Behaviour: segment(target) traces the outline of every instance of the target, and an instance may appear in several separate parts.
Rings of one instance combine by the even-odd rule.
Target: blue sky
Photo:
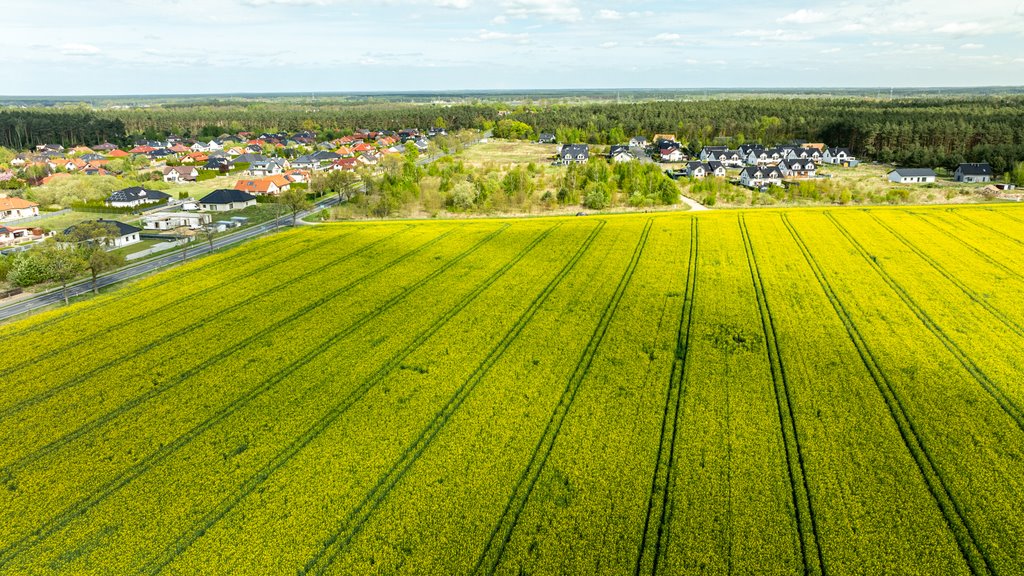
[[[879,0],[799,2],[706,1],[684,0],[598,2],[581,0],[99,0],[88,2],[46,0],[44,10],[4,9],[4,32],[0,37],[6,69],[0,95],[36,95],[577,88],[833,87],[1024,85],[1024,0]]]

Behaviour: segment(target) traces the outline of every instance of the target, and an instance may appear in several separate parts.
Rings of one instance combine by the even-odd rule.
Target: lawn
[[[289,574],[1024,574],[1024,389],[1019,378],[1024,361],[1024,263],[1024,206],[993,206],[773,209],[472,221],[347,223],[300,227],[185,265],[64,309],[44,313],[0,329],[0,573]]]
[[[559,149],[558,145],[550,144],[540,144],[530,141],[493,139],[485,143],[476,144],[465,149],[456,156],[470,166],[481,167],[489,164],[496,165],[527,165],[531,162],[539,166],[549,165]]]

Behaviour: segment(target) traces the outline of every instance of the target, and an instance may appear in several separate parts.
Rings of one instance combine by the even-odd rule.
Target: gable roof
[[[4,198],[0,198],[0,210],[24,209],[38,206],[38,204],[18,197],[6,197]]]
[[[987,163],[961,163],[957,169],[962,175],[981,176],[990,176],[993,174],[991,166]]]
[[[113,220],[105,220],[101,218],[95,221],[101,224],[112,224],[117,228],[120,236],[124,236],[139,232],[143,229]],[[71,234],[74,230],[76,226],[73,225],[64,230],[64,234]]]
[[[897,168],[890,172],[890,174],[895,173],[902,177],[935,177],[936,173],[932,169],[924,168]]]
[[[107,199],[108,202],[131,202],[141,200],[145,200],[162,201],[170,198],[170,195],[160,191],[152,190],[148,190],[142,187],[134,186],[113,192]]]
[[[229,189],[219,189],[211,192],[199,200],[200,203],[211,204],[225,204],[239,202],[247,202],[255,199],[255,196],[241,190]]]

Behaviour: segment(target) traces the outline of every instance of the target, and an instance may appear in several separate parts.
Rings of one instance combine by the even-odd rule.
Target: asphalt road
[[[157,257],[128,265],[98,278],[98,286],[102,288],[123,281],[148,274],[160,269],[183,263],[182,250],[178,249]],[[63,301],[62,289],[57,288],[0,308],[0,322]],[[292,219],[290,214],[274,220],[259,224],[219,238],[214,238],[212,251],[240,243],[265,234],[276,228],[291,225]],[[68,289],[69,298],[92,292],[92,282],[90,278],[69,284]],[[196,241],[188,244],[188,259],[211,252],[211,247],[208,242]],[[298,215],[299,219],[336,203],[338,198],[330,198],[317,203],[313,208]]]

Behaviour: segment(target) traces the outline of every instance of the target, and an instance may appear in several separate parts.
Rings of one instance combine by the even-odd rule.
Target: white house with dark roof
[[[970,183],[987,182],[992,181],[993,171],[991,167],[988,163],[963,163],[959,165],[954,174],[954,180],[958,182]]]
[[[932,169],[924,168],[898,168],[888,173],[888,180],[895,183],[902,183],[906,184],[913,183],[934,183],[936,180],[936,174]]]
[[[740,184],[747,187],[754,188],[759,188],[771,185],[781,186],[783,175],[777,166],[749,166],[742,169],[740,173]]]
[[[692,161],[687,163],[685,170],[685,175],[690,178],[698,179],[702,179],[706,177],[725,177],[727,172],[725,167],[719,162],[715,161],[702,162],[696,161]]]
[[[168,200],[172,197],[164,192],[153,190],[148,190],[142,187],[134,186],[113,192],[105,201],[107,206],[118,207],[134,207],[146,204],[160,203]]]
[[[835,165],[844,165],[851,164],[856,162],[856,158],[853,156],[848,148],[832,147],[827,147],[823,153],[820,162],[823,163]]]
[[[225,211],[240,210],[250,206],[255,206],[257,202],[256,197],[246,192],[233,189],[219,189],[213,191],[199,200],[201,210],[208,211]]]
[[[816,166],[813,159],[799,159],[785,160],[780,162],[777,167],[782,174],[784,178],[796,179],[811,178],[816,178]]]
[[[97,223],[111,225],[117,228],[118,234],[116,238],[107,241],[107,245],[109,249],[119,248],[137,243],[141,241],[139,234],[143,229],[113,220],[97,219]],[[72,226],[64,230],[65,235],[73,233],[75,226]]]
[[[585,163],[589,160],[589,146],[585,144],[566,144],[561,147],[555,164],[566,165],[576,163],[580,164]]]

